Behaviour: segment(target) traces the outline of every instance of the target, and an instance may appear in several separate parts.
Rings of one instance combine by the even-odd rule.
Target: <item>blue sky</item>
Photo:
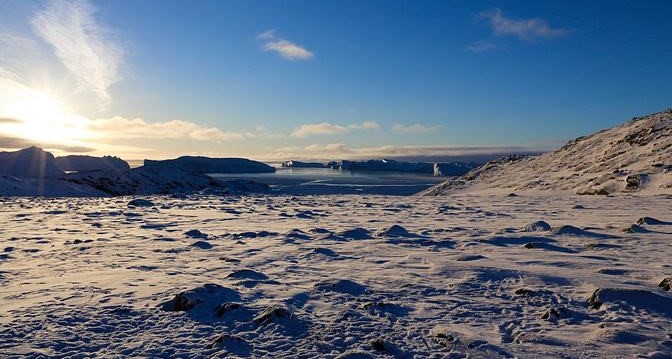
[[[0,1],[0,39],[5,50],[0,56],[0,91],[36,91],[20,98],[25,102],[44,94],[57,114],[46,124],[42,112],[27,111],[15,101],[3,106],[0,98],[0,117],[18,120],[0,124],[0,147],[33,142],[64,152],[117,153],[129,158],[166,157],[182,154],[253,157],[263,159],[315,158],[440,157],[476,153],[553,149],[571,138],[624,122],[630,118],[671,107],[672,83],[672,3],[668,1],[627,2],[611,1],[197,1]]]

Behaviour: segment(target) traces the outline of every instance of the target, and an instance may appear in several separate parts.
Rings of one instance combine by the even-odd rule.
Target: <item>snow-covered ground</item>
[[[657,285],[672,272],[672,224],[645,219],[641,226],[631,226],[644,216],[672,222],[670,195],[567,196],[547,193],[514,196],[456,195],[433,197],[349,196],[187,196],[92,198],[2,198],[0,245],[0,357],[185,357],[315,357],[368,358],[372,357],[497,358],[505,357],[620,358],[646,357],[669,358],[672,351],[672,294]]]

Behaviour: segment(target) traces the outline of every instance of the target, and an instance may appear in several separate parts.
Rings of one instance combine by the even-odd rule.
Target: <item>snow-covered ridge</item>
[[[212,158],[197,156],[183,156],[176,159],[164,160],[144,160],[144,167],[151,168],[158,168],[163,169],[165,168],[183,170],[192,173],[198,173],[202,174],[213,173],[267,173],[274,172],[276,168],[263,163],[243,158]]]
[[[72,155],[70,156],[55,157],[55,161],[57,166],[64,171],[79,171],[114,170],[129,170],[130,168],[129,164],[125,161],[117,157],[109,156],[98,157],[78,155]]]
[[[536,191],[565,191],[580,194],[609,194],[623,192],[672,193],[672,108],[668,110],[632,120],[620,126],[600,131],[591,135],[574,139],[558,150],[537,156],[511,156],[489,162],[458,178],[451,179],[424,192],[428,195],[438,195],[459,192]]]
[[[130,170],[126,162],[114,157],[99,158],[87,156],[80,156],[60,161],[50,153],[36,147],[31,147],[20,151],[0,153],[0,196],[92,197],[186,193],[208,190],[219,192],[263,192],[268,190],[268,186],[247,181],[218,181],[205,174],[212,172],[266,172],[273,168],[261,163],[244,159],[220,159],[183,157],[175,160],[161,161],[146,161],[150,164]],[[67,173],[63,170],[78,170],[74,173]]]
[[[11,176],[35,178],[52,177],[57,177],[64,174],[63,170],[56,164],[54,155],[39,148],[35,147],[28,148],[13,152],[0,152],[0,175],[5,176]]]

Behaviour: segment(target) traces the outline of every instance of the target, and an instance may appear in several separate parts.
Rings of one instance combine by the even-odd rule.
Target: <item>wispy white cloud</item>
[[[227,132],[215,127],[206,127],[192,122],[177,120],[150,123],[140,118],[129,119],[117,116],[109,119],[104,119],[90,120],[89,129],[94,136],[104,138],[112,138],[127,139],[134,138],[157,139],[188,139],[200,141],[213,141],[238,140],[244,138],[244,134],[236,132]]]
[[[501,46],[488,41],[477,41],[466,47],[466,50],[471,52],[478,53],[486,52],[490,51],[494,51],[502,49],[502,47]]]
[[[295,129],[292,133],[292,137],[297,137],[302,138],[314,135],[337,134],[348,132],[348,128],[338,125],[334,125],[327,122],[321,122],[323,123],[311,124],[304,124]]]
[[[274,30],[268,30],[258,35],[258,39],[264,42],[262,49],[265,51],[271,51],[275,52],[282,57],[289,60],[308,60],[314,57],[313,53],[305,48],[295,43],[278,36]]]
[[[340,134],[356,130],[368,130],[377,129],[381,127],[376,121],[366,121],[361,123],[352,124],[345,126],[337,125],[326,122],[311,124],[303,124],[294,130],[291,135],[293,137],[303,138],[315,135],[327,135]]]
[[[352,124],[348,126],[349,128],[354,129],[360,129],[364,130],[371,129],[377,129],[381,128],[380,124],[374,121],[366,121],[360,124]]]
[[[399,124],[395,124],[392,129],[397,133],[414,134],[427,133],[438,129],[441,127],[437,125],[433,126],[426,126],[421,124],[417,124],[405,125]]]
[[[121,79],[119,71],[123,58],[124,51],[117,43],[111,32],[95,19],[95,8],[85,0],[49,0],[44,8],[32,18],[32,25],[36,34],[52,46],[56,55],[65,67],[78,81],[81,88],[92,91],[106,104],[110,99],[108,88]]]
[[[4,47],[9,47],[14,50],[19,49],[24,49],[33,50],[37,46],[34,40],[28,37],[23,36],[19,34],[11,33],[0,33],[0,44]]]
[[[479,13],[478,17],[489,22],[495,36],[503,36],[510,35],[515,36],[522,40],[530,41],[540,39],[549,39],[559,37],[565,35],[569,32],[567,29],[553,27],[545,20],[536,18],[526,19],[515,19],[507,17],[501,9],[497,8],[493,8]]]

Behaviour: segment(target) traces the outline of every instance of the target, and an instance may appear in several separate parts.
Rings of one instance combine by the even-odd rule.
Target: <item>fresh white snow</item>
[[[2,198],[0,251],[0,357],[187,357],[462,358],[553,357],[576,358],[662,358],[672,352],[672,294],[657,285],[672,274],[670,196],[568,196],[567,195],[459,195],[435,197],[343,196],[164,196],[97,198]]]

